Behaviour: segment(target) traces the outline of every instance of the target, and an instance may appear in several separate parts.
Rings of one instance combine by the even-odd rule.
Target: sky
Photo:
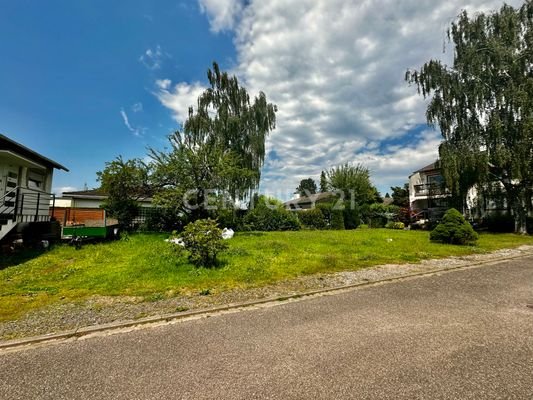
[[[53,184],[55,193],[97,187],[96,172],[104,169],[105,163],[120,155],[124,158],[146,158],[148,148],[165,149],[168,135],[178,129],[188,111],[207,84],[206,72],[215,60],[222,69],[235,75],[252,96],[262,91],[278,108],[276,129],[269,135],[260,191],[284,199],[290,198],[300,180],[310,177],[318,180],[321,171],[345,163],[361,163],[370,169],[372,181],[382,195],[405,183],[412,172],[434,161],[437,156],[441,133],[425,124],[425,100],[403,79],[407,69],[417,69],[432,58],[451,63],[453,48],[446,40],[447,27],[464,8],[470,13],[485,12],[499,8],[504,2],[493,0],[196,0],[180,1],[158,0],[48,0],[44,2],[29,0],[0,0],[0,132],[67,167],[70,172],[56,171]],[[522,1],[510,0],[508,4],[519,7]]]

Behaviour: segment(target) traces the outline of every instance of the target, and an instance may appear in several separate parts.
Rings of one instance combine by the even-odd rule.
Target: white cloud
[[[122,117],[124,124],[133,135],[138,137],[143,135],[146,130],[146,128],[142,127],[138,127],[132,126],[132,125],[129,120],[128,116],[124,109],[120,109],[120,114]]]
[[[63,186],[61,187],[55,187],[52,189],[52,193],[53,193],[57,196],[62,196],[63,193],[68,192],[76,191],[80,190],[79,188],[71,186]]]
[[[211,30],[214,32],[218,32],[233,29],[244,8],[244,1],[240,0],[198,0],[199,5],[201,12],[206,14],[210,22]]]
[[[449,63],[453,52],[449,44],[445,55],[442,50],[449,24],[464,8],[471,12],[494,10],[504,3],[499,0],[473,0],[461,1],[407,0],[399,2],[395,0],[264,0],[231,1],[199,0],[200,7],[207,16],[214,32],[232,28],[237,52],[237,66],[233,71],[253,94],[261,90],[267,94],[268,99],[278,105],[277,128],[268,140],[267,149],[275,151],[276,157],[267,159],[262,186],[265,190],[284,186],[293,191],[300,179],[310,176],[318,177],[321,170],[346,162],[362,162],[372,169],[374,182],[382,192],[389,191],[389,186],[403,184],[411,172],[431,162],[436,157],[439,135],[435,131],[406,135],[425,122],[425,101],[403,80],[407,68],[418,68],[429,59],[438,57]],[[188,98],[201,84],[179,83],[169,92],[169,82],[160,87],[158,95],[163,104],[174,111],[178,120],[183,118],[192,100]],[[510,5],[520,5],[520,0],[510,0]]]
[[[147,68],[151,70],[156,70],[160,69],[164,60],[170,58],[170,54],[164,52],[159,44],[153,49],[149,48],[139,57],[139,61]]]
[[[184,83],[179,83],[172,88],[172,82],[166,79],[156,81],[157,91],[154,93],[163,105],[173,111],[175,120],[180,124],[184,122],[188,115],[189,106],[196,106],[198,97],[205,89],[205,87],[199,83],[194,83],[190,84]]]

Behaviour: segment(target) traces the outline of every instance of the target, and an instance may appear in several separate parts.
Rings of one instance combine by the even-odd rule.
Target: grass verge
[[[350,231],[311,231],[262,233],[256,232],[237,234],[229,243],[229,248],[220,258],[220,267],[211,269],[196,268],[187,261],[186,256],[178,257],[171,244],[164,242],[166,235],[156,234],[134,234],[126,241],[85,245],[80,251],[65,245],[60,245],[43,254],[36,254],[34,259],[23,259],[20,264],[0,270],[0,321],[15,320],[29,311],[57,303],[81,301],[92,296],[135,296],[147,301],[155,301],[184,294],[207,294],[235,288],[255,287],[307,274],[354,270],[375,265],[393,263],[397,264],[417,262],[425,259],[481,253],[533,243],[533,237],[508,234],[482,234],[476,246],[454,246],[429,242],[427,231],[400,231],[381,229]],[[12,264],[14,260],[5,260]]]

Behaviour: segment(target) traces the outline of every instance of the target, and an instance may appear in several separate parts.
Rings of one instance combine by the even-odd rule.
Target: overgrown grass
[[[481,253],[524,244],[533,244],[533,238],[508,234],[482,234],[476,246],[456,246],[430,243],[427,232],[377,229],[351,231],[315,231],[252,233],[239,233],[229,243],[229,249],[220,258],[220,267],[211,269],[197,268],[188,263],[186,256],[177,256],[171,244],[164,242],[166,235],[154,234],[143,234],[133,235],[126,241],[85,245],[80,251],[66,245],[60,245],[30,260],[24,260],[21,264],[0,270],[0,320],[13,320],[31,310],[55,303],[78,301],[94,295],[109,296],[139,296],[148,301],[154,301],[183,294],[220,292],[231,288],[260,286],[281,280],[307,274],[357,269],[379,264],[416,262],[425,259]]]

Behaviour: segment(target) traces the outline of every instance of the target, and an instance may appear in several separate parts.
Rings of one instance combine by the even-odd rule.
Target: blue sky
[[[118,155],[128,158],[146,156],[146,146],[162,148],[166,136],[174,130],[206,83],[205,72],[215,59],[224,69],[236,74],[253,95],[262,89],[278,107],[278,127],[268,140],[268,152],[274,156],[266,159],[261,190],[286,198],[302,178],[319,176],[321,170],[346,162],[361,162],[371,169],[374,182],[384,195],[391,185],[402,185],[413,170],[433,161],[440,138],[438,133],[424,126],[424,101],[402,79],[407,68],[417,68],[430,58],[450,57],[442,52],[443,37],[449,22],[464,8],[470,11],[486,11],[501,6],[501,1],[417,1],[273,0],[267,2],[256,0],[122,1],[81,0],[15,1],[0,0],[0,132],[67,166],[71,171],[56,173],[54,187],[57,192],[97,186],[96,172]]]

